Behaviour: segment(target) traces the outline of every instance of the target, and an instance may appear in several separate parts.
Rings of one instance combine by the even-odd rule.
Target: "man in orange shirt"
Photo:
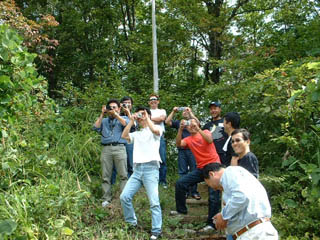
[[[176,143],[177,147],[183,148],[188,147],[192,152],[196,160],[197,168],[191,172],[179,179],[176,183],[175,195],[176,203],[176,211],[171,212],[172,215],[181,214],[187,214],[186,199],[186,194],[191,186],[200,182],[204,181],[202,170],[203,167],[210,163],[220,163],[220,158],[216,151],[215,146],[213,142],[212,135],[209,130],[201,130],[198,123],[195,119],[187,120],[182,120],[178,132],[176,139]],[[208,188],[209,192],[213,191],[209,198],[209,204],[207,224],[214,228],[212,218],[219,212],[220,208],[220,200],[219,191]],[[182,132],[185,126],[190,133],[190,136],[182,139]]]

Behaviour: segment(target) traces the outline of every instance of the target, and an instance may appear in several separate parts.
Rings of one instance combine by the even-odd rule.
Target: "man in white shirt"
[[[166,144],[164,136],[165,128],[164,122],[165,122],[167,114],[165,109],[159,109],[158,106],[160,102],[159,100],[159,96],[158,95],[153,93],[149,97],[149,102],[150,110],[152,115],[151,119],[155,124],[160,126],[163,132],[161,136],[160,143],[160,148],[159,150],[162,163],[161,162],[159,173],[159,184],[165,188],[167,188],[167,184],[166,177],[167,173],[166,156]]]
[[[271,223],[271,207],[266,190],[260,182],[250,173],[245,168],[238,166],[231,166],[225,169],[220,163],[210,163],[203,168],[203,176],[208,186],[216,190],[224,191],[223,198],[225,205],[220,213],[216,214],[214,217],[215,225],[218,230],[226,229],[228,234],[233,234],[233,239],[242,240],[278,240],[278,233]]]
[[[133,227],[137,225],[137,220],[132,202],[133,197],[142,186],[145,188],[148,196],[152,218],[151,240],[158,239],[161,233],[162,221],[162,215],[159,198],[158,184],[159,180],[159,168],[161,161],[159,152],[160,140],[163,131],[159,126],[154,124],[151,120],[151,111],[147,108],[139,107],[134,115],[128,114],[130,121],[129,123],[122,133],[122,138],[126,139],[129,143],[133,143],[133,173],[129,179],[122,192],[120,198],[121,203],[125,220],[128,223]],[[137,120],[141,130],[130,133],[130,129],[133,125],[135,120]]]

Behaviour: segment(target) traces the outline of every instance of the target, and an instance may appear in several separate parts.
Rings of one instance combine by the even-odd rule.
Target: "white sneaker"
[[[201,228],[200,232],[206,232],[213,231],[216,229],[210,225],[205,226],[202,230]]]
[[[102,206],[103,208],[108,206],[110,203],[111,202],[105,201],[103,203],[102,201]]]

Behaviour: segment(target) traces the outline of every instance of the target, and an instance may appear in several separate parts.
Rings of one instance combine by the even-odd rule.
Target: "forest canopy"
[[[2,0],[0,4],[0,160],[0,238],[9,239],[89,239],[92,231],[99,232],[109,215],[98,208],[93,208],[101,195],[99,183],[99,138],[90,130],[103,104],[110,98],[120,98],[126,95],[133,97],[135,106],[146,105],[149,94],[153,91],[151,1],[139,0],[91,0],[83,1],[27,0]],[[247,128],[252,134],[252,150],[258,157],[263,175],[262,182],[266,186],[273,208],[274,223],[282,239],[319,239],[320,179],[320,1],[262,0],[168,0],[156,2],[157,38],[160,106],[170,112],[174,106],[190,106],[202,123],[209,119],[208,102],[221,100],[223,113],[236,110],[241,115],[241,127]],[[168,140],[168,168],[173,180],[177,174],[176,155],[174,140],[176,132],[169,130],[165,133]],[[94,239],[106,237],[102,231]],[[172,223],[166,223],[168,230]],[[94,226],[96,220],[100,225]]]

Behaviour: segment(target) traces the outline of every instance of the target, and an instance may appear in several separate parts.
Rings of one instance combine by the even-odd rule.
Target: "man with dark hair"
[[[167,184],[166,177],[167,173],[166,156],[166,143],[164,135],[165,131],[165,127],[164,123],[166,118],[166,110],[164,109],[159,109],[158,106],[160,102],[159,97],[157,94],[153,93],[149,95],[149,102],[150,110],[152,114],[152,118],[151,119],[155,124],[160,126],[162,129],[162,134],[160,142],[160,146],[159,150],[161,159],[161,163],[159,173],[159,184],[165,188],[167,188]]]
[[[224,156],[221,160],[221,163],[225,165],[226,167],[230,166],[232,157],[236,157],[237,155],[234,151],[232,147],[231,140],[231,134],[234,130],[239,128],[240,126],[240,115],[236,112],[229,112],[224,115],[224,120],[223,124],[225,133],[229,136],[224,145],[222,150],[224,151]]]
[[[212,136],[216,149],[216,150],[219,155],[221,162],[226,162],[225,157],[225,151],[223,151],[223,147],[228,137],[224,130],[224,126],[223,124],[224,120],[221,116],[221,102],[219,101],[214,101],[210,102],[209,107],[210,113],[212,117],[211,120],[204,125],[203,130],[205,129],[209,130],[212,134]]]
[[[102,150],[101,155],[102,177],[102,190],[103,188],[102,206],[105,207],[109,205],[112,199],[111,192],[111,178],[113,166],[115,167],[120,177],[120,189],[122,190],[126,184],[127,178],[127,170],[126,151],[125,147],[126,141],[125,139],[121,138],[122,131],[129,121],[128,117],[124,116],[120,116],[120,103],[114,99],[110,99],[107,104],[102,106],[101,114],[94,124],[93,129],[101,134],[101,140]],[[104,118],[104,113],[108,113],[108,117]]]
[[[128,175],[128,179],[129,178],[133,172],[133,144],[126,143],[127,161]],[[133,103],[133,99],[129,96],[125,96],[120,100],[122,108],[128,108],[130,112],[132,111]],[[130,132],[132,132],[136,131],[136,123],[134,123],[130,130]],[[126,115],[125,111],[124,114]]]
[[[223,124],[224,120],[221,116],[221,102],[219,101],[213,101],[209,103],[210,116],[211,115],[212,116],[211,120],[204,125],[203,130],[208,130],[211,132],[215,147],[218,154],[221,162],[227,162],[225,151],[224,152],[223,147],[228,137],[228,136],[224,131],[224,126]],[[210,231],[214,229],[214,226],[211,224],[209,224],[203,228],[202,231],[205,232]],[[209,194],[213,194],[212,190]],[[210,197],[213,198],[213,196]]]
[[[151,113],[149,109],[144,107],[139,107],[134,115],[131,115],[129,111],[126,109],[127,113],[130,118],[130,122],[124,130],[121,136],[130,143],[133,143],[133,172],[121,194],[120,199],[123,210],[125,221],[133,227],[137,225],[137,221],[132,202],[133,197],[142,186],[144,186],[148,196],[152,218],[151,240],[158,239],[161,233],[162,221],[162,216],[159,198],[158,186],[159,176],[159,170],[161,159],[159,152],[160,140],[162,133],[162,128],[151,121]],[[137,120],[141,130],[130,133],[130,129],[133,125]]]
[[[189,148],[184,148],[178,147],[178,173],[180,177],[180,178],[191,172],[195,169],[196,169],[196,161],[193,154]],[[180,111],[182,111],[182,115],[183,119],[188,120],[192,119],[193,118],[197,120],[199,123],[199,121],[195,116],[192,111],[191,108],[187,107],[174,107],[172,111],[169,115],[165,121],[166,125],[167,125],[178,130],[180,127],[180,120],[173,120],[173,116]],[[193,198],[199,200],[201,199],[200,195],[197,190],[197,184],[193,185],[195,186],[190,187],[188,194],[189,195]],[[189,131],[185,128],[184,127],[182,134],[182,139],[187,138],[185,137],[191,136],[190,135]]]
[[[132,161],[133,155],[133,145],[131,144],[126,143],[127,162],[128,175],[128,179],[130,177],[133,171],[132,169],[133,165],[133,159]],[[133,103],[133,99],[129,96],[124,96],[120,101],[120,105],[122,109],[121,114],[121,116],[127,116],[125,111],[123,111],[124,108],[128,108],[130,112],[132,111]],[[116,177],[117,173],[114,166],[112,174],[111,184],[114,184],[116,180]],[[136,129],[136,124],[135,124],[131,127],[130,132],[134,132]]]
[[[171,215],[183,214],[187,214],[186,199],[186,194],[191,186],[200,182],[203,182],[204,180],[202,173],[202,168],[206,165],[210,163],[216,162],[220,162],[219,156],[216,151],[211,134],[208,130],[201,130],[198,123],[195,119],[191,119],[188,125],[187,125],[185,120],[182,120],[178,132],[176,139],[176,143],[177,147],[189,147],[195,157],[197,165],[197,168],[193,170],[193,171],[182,177],[176,182],[175,196],[176,204],[176,211],[171,211]],[[212,217],[219,212],[220,205],[219,192],[209,188],[208,218],[207,221],[208,227],[209,225],[212,231],[214,228],[212,221]],[[183,139],[182,138],[182,133],[185,126],[191,135]]]
[[[254,153],[253,154],[250,150],[250,134],[246,129],[240,128],[242,129],[237,129],[233,131],[231,135],[232,139],[232,146],[234,150],[234,151],[238,156],[239,157],[234,157],[231,162],[232,167],[233,166],[238,166],[236,165],[243,167],[253,174],[257,179],[259,176],[259,169],[258,160]]]
[[[277,231],[270,222],[271,214],[271,208],[267,193],[262,184],[251,174],[244,168],[237,166],[231,166],[225,169],[220,163],[212,163],[207,165],[203,169],[203,174],[206,184],[213,189],[223,191],[223,201],[225,204],[221,212],[214,216],[213,220],[217,229],[226,229],[228,234],[233,234],[233,239],[242,240],[252,239],[259,240],[278,240],[278,235]]]

